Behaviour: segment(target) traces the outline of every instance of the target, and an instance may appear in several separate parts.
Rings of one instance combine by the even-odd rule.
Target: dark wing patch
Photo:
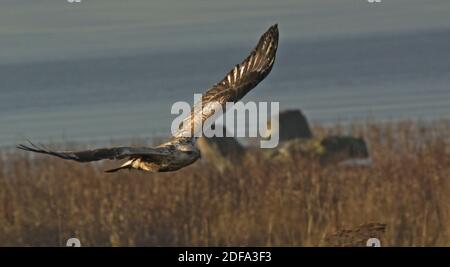
[[[214,103],[219,103],[223,108],[227,102],[237,102],[243,97],[252,89],[258,85],[270,72],[274,63],[278,46],[279,33],[277,23],[268,29],[261,37],[256,47],[251,52],[249,56],[241,63],[235,66],[220,82],[215,84],[203,94],[201,108],[199,103],[195,104],[190,115],[180,124],[180,130],[174,137],[185,136],[192,136],[191,134],[198,129],[202,129],[201,124],[208,118],[214,114]]]
[[[102,160],[107,159],[113,160],[117,160],[133,156],[139,157],[140,156],[161,156],[165,155],[164,151],[161,151],[157,148],[150,148],[142,147],[144,148],[122,147],[104,148],[91,150],[79,151],[53,151],[46,148],[42,146],[38,146],[29,141],[30,146],[23,145],[21,144],[16,147],[21,150],[28,151],[55,156],[64,159],[68,160],[72,160],[80,162],[89,162]]]

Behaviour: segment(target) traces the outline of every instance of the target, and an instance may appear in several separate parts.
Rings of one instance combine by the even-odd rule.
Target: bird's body
[[[141,170],[155,172],[164,172],[175,171],[193,163],[201,157],[199,149],[195,145],[195,138],[187,138],[183,139],[174,139],[168,142],[154,148],[163,155],[152,155],[131,157],[128,161],[118,168],[106,171],[109,172],[114,172],[123,169],[131,168]]]
[[[203,94],[201,103],[195,104],[190,115],[183,121],[171,140],[156,147],[118,147],[81,151],[72,151],[60,152],[47,149],[43,147],[39,147],[30,142],[30,146],[18,145],[19,149],[56,156],[64,159],[82,162],[89,162],[107,159],[116,160],[129,159],[123,164],[117,168],[106,171],[113,172],[124,169],[135,169],[153,172],[166,172],[178,170],[193,163],[200,158],[200,152],[196,145],[195,131],[203,129],[202,124],[215,113],[212,105],[218,104],[225,108],[227,102],[237,102],[267,76],[270,72],[274,63],[278,44],[278,30],[277,25],[273,25],[262,35],[257,45],[243,62],[237,65],[218,83],[214,85]]]

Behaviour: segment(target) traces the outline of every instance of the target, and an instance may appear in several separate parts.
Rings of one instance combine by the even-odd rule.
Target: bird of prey
[[[196,103],[192,109],[190,115],[182,121],[178,130],[168,142],[155,147],[116,147],[82,151],[52,151],[42,146],[38,146],[29,141],[29,145],[17,145],[18,149],[55,156],[63,159],[81,162],[89,162],[107,159],[112,160],[128,159],[124,164],[107,172],[114,172],[124,169],[135,169],[153,172],[166,172],[178,170],[193,163],[200,158],[200,152],[195,144],[197,138],[194,133],[198,129],[203,130],[198,125],[204,123],[214,112],[210,104],[218,103],[223,107],[229,102],[237,102],[256,86],[270,73],[275,60],[279,36],[277,23],[268,29],[261,37],[257,45],[243,62],[237,65],[225,76],[223,80],[215,84],[202,95],[201,104]]]

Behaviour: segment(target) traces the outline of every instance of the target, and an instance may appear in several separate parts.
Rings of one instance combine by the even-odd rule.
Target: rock
[[[383,245],[383,237],[386,229],[386,225],[381,223],[367,223],[353,229],[340,230],[332,234],[328,234],[323,241],[323,246],[338,247],[366,247],[368,239],[374,238],[379,239],[382,247]]]
[[[224,134],[224,137],[217,137],[215,136],[210,138],[204,137],[199,138],[197,142],[197,147],[201,150],[202,159],[212,163],[222,172],[228,167],[230,167],[234,164],[240,163],[245,154],[245,149],[235,138],[231,137],[225,137],[228,136]],[[224,129],[224,133],[226,133],[226,129]]]
[[[346,166],[371,166],[371,161],[368,149],[365,141],[363,138],[359,138],[348,136],[329,136],[331,137],[326,137],[320,142],[325,152],[322,156],[321,161],[327,163],[331,162]]]
[[[282,142],[294,139],[301,138],[303,139],[312,138],[312,133],[306,118],[300,110],[288,110],[280,113],[278,118],[279,126],[279,141]],[[268,125],[269,133],[271,133],[271,127],[272,121],[270,121]]]
[[[364,140],[365,139],[346,136],[330,136],[332,137],[304,139],[294,139],[281,143],[277,149],[264,151],[265,155],[270,158],[284,160],[288,157],[295,155],[311,159],[316,159],[325,164],[337,164],[345,166],[371,166],[371,161],[366,144]]]
[[[325,152],[323,147],[321,144],[321,139],[312,138],[310,139],[295,139],[286,141],[282,143],[275,149],[271,149],[263,150],[266,156],[282,159],[286,157],[292,157],[292,155],[299,155],[303,157],[319,159]]]

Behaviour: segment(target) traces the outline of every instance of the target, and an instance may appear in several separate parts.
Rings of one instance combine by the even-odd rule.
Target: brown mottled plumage
[[[114,160],[129,159],[122,166],[106,172],[114,172],[123,169],[135,169],[154,172],[161,172],[174,171],[189,165],[200,158],[200,152],[195,145],[196,139],[194,133],[202,129],[201,125],[214,114],[214,108],[216,104],[224,107],[227,102],[237,102],[246,94],[258,84],[270,73],[275,60],[278,43],[278,28],[276,24],[268,29],[261,37],[257,45],[243,62],[237,65],[226,75],[224,79],[207,90],[202,97],[202,104],[196,102],[191,113],[181,124],[178,131],[171,140],[156,147],[118,147],[81,151],[70,151],[62,152],[49,150],[44,147],[39,147],[30,142],[29,146],[18,144],[17,148],[27,151],[46,154],[69,160],[81,162],[88,162],[106,159]]]

